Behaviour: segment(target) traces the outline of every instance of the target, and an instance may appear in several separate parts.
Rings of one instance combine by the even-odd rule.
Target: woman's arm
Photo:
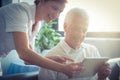
[[[25,61],[24,60],[24,64],[29,65],[31,65],[31,63],[29,63]],[[32,49],[33,50],[32,46],[29,44],[30,49]]]
[[[65,73],[67,75],[70,77],[76,72],[80,70],[80,68],[79,68],[77,63],[73,63],[68,65],[69,64],[66,65],[58,63],[49,59],[43,57],[34,52],[29,46],[29,42],[27,41],[29,41],[27,37],[26,33],[22,32],[13,32],[14,41],[15,43],[16,49],[20,58],[29,63],[42,67],[53,70]]]
[[[48,68],[48,69],[51,68],[52,70],[52,67],[54,71],[55,67],[54,67],[55,66],[60,69],[59,66],[55,65],[55,64],[59,64],[58,63],[56,63],[53,61],[47,60],[49,59],[44,58],[33,51],[29,46],[29,42],[27,41],[29,41],[27,37],[26,33],[20,32],[14,32],[13,35],[16,48],[16,49],[18,53],[19,57],[25,61],[27,61],[29,63],[43,67]],[[51,63],[48,62],[50,61]],[[60,65],[63,66],[60,64],[58,65]],[[54,65],[53,67],[53,65],[54,63]]]

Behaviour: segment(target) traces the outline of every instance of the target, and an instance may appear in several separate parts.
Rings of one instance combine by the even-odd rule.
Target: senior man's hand
[[[111,71],[110,65],[108,63],[104,63],[103,66],[102,65],[98,72],[98,80],[106,80],[106,78],[110,75]]]

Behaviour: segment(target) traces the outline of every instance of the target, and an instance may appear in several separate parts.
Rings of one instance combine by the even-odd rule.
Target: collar
[[[63,39],[60,43],[60,45],[63,49],[65,52],[66,53],[68,54],[73,53],[81,52],[79,51],[81,50],[86,47],[82,44],[84,43],[81,44],[80,48],[76,49],[71,48]]]

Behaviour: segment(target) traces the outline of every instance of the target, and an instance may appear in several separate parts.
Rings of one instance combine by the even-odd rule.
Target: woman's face
[[[59,17],[60,14],[63,10],[65,6],[65,3],[60,3],[56,1],[47,1],[49,2],[44,2],[40,4],[36,7],[38,7],[36,10],[36,17],[38,21],[43,20],[46,22],[51,22],[49,21],[54,20]]]

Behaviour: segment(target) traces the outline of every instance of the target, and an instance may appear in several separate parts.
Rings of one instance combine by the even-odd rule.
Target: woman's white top
[[[14,49],[15,49],[15,45],[14,44],[12,32],[23,32],[27,34],[29,41],[29,42],[33,47],[34,45],[35,36],[39,30],[39,27],[35,27],[37,28],[32,32],[32,25],[34,24],[35,20],[35,14],[36,6],[34,5],[30,5],[24,2],[20,3],[10,4],[6,6],[4,6],[1,8],[0,9],[0,57],[2,56],[6,56],[8,53],[9,52]]]

